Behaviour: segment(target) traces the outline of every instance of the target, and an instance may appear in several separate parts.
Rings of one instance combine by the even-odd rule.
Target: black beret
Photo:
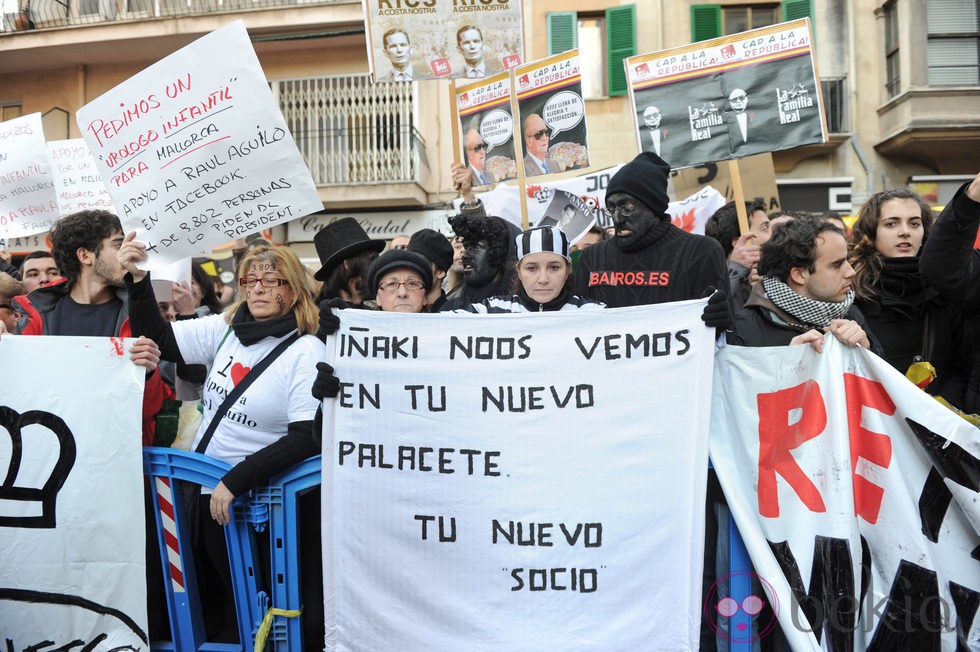
[[[408,246],[408,250],[420,253],[432,262],[438,270],[448,271],[452,265],[454,256],[454,251],[446,236],[433,229],[426,228],[415,232],[411,237]]]

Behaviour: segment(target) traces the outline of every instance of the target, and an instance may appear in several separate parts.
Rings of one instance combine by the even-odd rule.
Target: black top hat
[[[344,260],[364,251],[371,251],[380,252],[386,245],[385,240],[371,239],[360,224],[352,217],[345,217],[326,225],[314,234],[314,244],[322,266],[314,275],[315,280],[322,281]]]

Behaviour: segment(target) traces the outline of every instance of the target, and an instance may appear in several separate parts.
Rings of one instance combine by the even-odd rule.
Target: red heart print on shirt
[[[234,385],[237,386],[238,384],[246,375],[250,371],[251,367],[246,367],[241,364],[236,362],[231,368],[231,375]]]

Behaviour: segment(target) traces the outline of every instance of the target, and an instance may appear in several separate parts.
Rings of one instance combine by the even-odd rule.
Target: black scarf
[[[572,294],[570,285],[567,281],[555,299],[543,304],[532,298],[527,294],[523,285],[520,285],[518,292],[519,301],[524,307],[533,312],[544,311],[556,311],[561,309]]]
[[[281,317],[268,320],[256,321],[248,309],[247,304],[242,303],[232,318],[231,326],[235,335],[244,346],[249,346],[267,337],[281,337],[288,334],[297,329],[296,315],[292,311]]]
[[[919,303],[924,299],[925,291],[925,286],[918,267],[919,262],[918,257],[903,257],[899,258],[883,258],[883,265],[879,277],[879,291],[881,295],[898,298],[903,298],[913,305]]]

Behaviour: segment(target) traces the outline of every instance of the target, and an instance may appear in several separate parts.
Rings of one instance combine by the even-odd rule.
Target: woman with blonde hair
[[[238,269],[239,298],[221,314],[170,323],[161,318],[147,273],[137,268],[136,263],[146,259],[145,244],[134,241],[135,233],[129,233],[119,251],[119,261],[128,271],[125,280],[129,293],[129,310],[133,333],[148,336],[160,345],[162,359],[182,363],[211,365],[203,392],[204,417],[191,449],[226,462],[233,467],[211,492],[200,497],[200,524],[204,547],[225,591],[212,602],[225,612],[219,638],[225,639],[235,631],[234,604],[222,525],[229,523],[229,505],[234,498],[268,475],[263,467],[269,463],[259,453],[287,435],[311,440],[315,414],[319,403],[309,392],[316,375],[316,363],[325,357],[324,343],[315,336],[318,328],[318,313],[299,257],[288,248],[274,245],[260,245],[245,254]]]
[[[932,394],[942,394],[949,402],[957,404],[962,394],[961,316],[959,310],[925,283],[919,271],[919,254],[934,221],[931,208],[919,195],[905,188],[897,188],[873,194],[862,207],[849,237],[849,260],[855,271],[854,281],[855,301],[882,346],[884,359],[904,374],[914,363],[929,362],[937,373],[935,381],[923,386]]]

